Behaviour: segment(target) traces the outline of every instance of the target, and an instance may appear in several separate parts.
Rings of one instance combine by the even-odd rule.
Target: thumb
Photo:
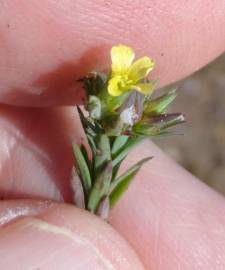
[[[141,263],[135,254],[128,245],[110,226],[86,212],[77,209],[71,206],[45,202],[23,201],[5,201],[0,204],[0,223],[2,226],[0,229],[0,246],[1,268],[9,270],[34,269],[74,269],[78,270],[93,269],[103,270],[108,269],[112,270],[116,269],[121,270],[135,269],[139,270],[144,269]]]

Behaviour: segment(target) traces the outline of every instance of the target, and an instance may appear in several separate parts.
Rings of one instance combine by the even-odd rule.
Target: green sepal
[[[156,126],[152,126],[148,124],[144,123],[140,123],[140,122],[138,123],[134,126],[133,127],[132,131],[139,136],[141,135],[144,136],[158,136],[161,132],[160,128],[159,128]]]
[[[109,161],[105,164],[104,168],[103,166],[100,173],[99,171],[99,174],[96,178],[94,185],[90,193],[89,199],[88,202],[88,210],[90,210],[93,214],[96,210],[101,200],[107,195],[108,195],[110,187],[110,183],[112,178],[112,163],[113,162]]]
[[[161,135],[166,129],[176,125],[181,124],[185,122],[185,116],[181,113],[172,113],[170,114],[162,114],[154,116],[149,115],[145,115],[142,119],[141,121],[134,125],[132,131],[136,134],[140,135],[153,136]]]
[[[144,112],[145,114],[158,115],[164,112],[165,112],[166,108],[174,101],[177,95],[176,90],[174,89],[163,95],[155,99],[149,101],[149,100],[145,103]]]
[[[131,94],[130,90],[129,92],[126,92],[119,96],[117,96],[115,97],[108,94],[106,98],[106,102],[108,111],[112,112],[116,110],[122,105],[124,104],[124,103],[130,95]]]
[[[79,176],[81,177],[83,188],[84,186],[85,194],[87,195],[89,194],[92,184],[92,182],[88,165],[80,149],[77,144],[73,144],[73,152],[75,156],[77,164]]]
[[[134,165],[123,174],[117,178],[111,183],[110,188],[110,197],[109,195],[110,201],[110,207],[112,208],[117,202],[128,188],[134,177],[140,169],[144,163],[145,163],[151,159],[152,159],[152,157],[148,157],[143,159]]]

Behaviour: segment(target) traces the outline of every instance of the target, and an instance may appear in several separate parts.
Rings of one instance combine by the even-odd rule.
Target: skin
[[[190,1],[99,1],[72,1],[2,0],[0,4],[0,174],[0,195],[3,200],[0,204],[0,253],[2,269],[90,269],[90,264],[93,269],[155,269],[181,270],[210,269],[219,270],[225,268],[225,207],[224,198],[206,186],[176,164],[150,142],[146,142],[133,152],[125,162],[125,168],[145,156],[154,155],[154,159],[142,169],[124,197],[111,213],[110,226],[88,213],[65,203],[71,201],[72,195],[69,182],[72,164],[71,142],[82,140],[81,129],[73,107],[64,106],[81,102],[83,96],[80,84],[75,80],[89,71],[106,68],[110,63],[108,52],[112,45],[122,43],[133,46],[138,56],[148,55],[155,59],[157,66],[151,77],[159,78],[162,85],[178,80],[203,66],[225,50],[225,28],[220,26],[225,24],[225,4],[223,0],[212,1],[208,0]]]

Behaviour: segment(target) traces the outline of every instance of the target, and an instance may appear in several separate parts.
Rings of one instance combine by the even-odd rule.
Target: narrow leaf
[[[88,194],[91,188],[92,183],[91,182],[91,178],[88,166],[82,153],[80,149],[77,144],[73,144],[73,150],[77,163],[77,164],[81,179],[82,179],[82,183],[84,187],[86,195],[87,194]]]
[[[122,175],[113,181],[110,186],[110,207],[113,207],[121,197],[127,189],[134,178],[134,177],[140,169],[144,163],[145,163],[151,159],[152,159],[152,157],[148,157],[143,159],[134,165],[129,169]]]
[[[169,104],[173,102],[177,95],[176,90],[174,89],[163,95],[153,100],[146,102],[146,107],[145,105],[144,113],[147,114],[157,115],[163,113],[169,105]]]
[[[118,172],[120,168],[120,166],[123,160],[120,160],[122,161],[115,166],[113,168],[112,181],[117,177]]]
[[[113,167],[117,166],[127,155],[134,147],[135,146],[141,142],[141,141],[147,137],[144,136],[139,136],[131,138],[130,138],[126,144],[124,146],[120,152],[114,157],[113,162]]]
[[[83,155],[83,157],[84,157],[87,164],[89,168],[90,171],[91,165],[91,161],[90,161],[86,147],[85,148],[84,144],[81,144],[80,149]]]
[[[116,138],[113,144],[112,149],[112,156],[116,156],[114,155],[118,154],[119,150],[123,147],[128,140],[129,137],[124,135],[123,135],[116,137]]]
[[[92,151],[93,156],[96,155],[97,149],[96,145],[92,136],[88,134],[86,134],[88,141],[89,144]]]
[[[93,187],[90,194],[88,204],[88,210],[89,210],[93,213],[95,212],[100,202],[109,192],[110,184],[112,177],[112,163],[110,160],[101,171],[98,176],[97,176]]]
[[[95,162],[95,170],[96,172],[100,170],[101,170],[101,168],[106,161],[110,161],[111,160],[111,156],[110,143],[109,138],[104,134],[100,134],[96,139],[96,155],[94,156]]]

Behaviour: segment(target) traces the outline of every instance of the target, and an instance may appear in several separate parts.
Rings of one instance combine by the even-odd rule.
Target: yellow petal
[[[145,95],[150,95],[154,90],[155,85],[155,81],[151,81],[153,82],[145,83],[140,83],[133,86],[134,89],[140,92]]]
[[[135,55],[133,51],[130,47],[123,45],[120,45],[112,47],[111,51],[112,69],[112,74],[114,75],[123,74],[127,72],[131,65],[134,59]]]
[[[113,78],[109,80],[108,85],[108,91],[111,96],[118,96],[122,94],[123,92],[120,87],[121,77],[122,76],[114,76]]]
[[[149,72],[153,69],[155,64],[153,60],[152,60],[148,57],[145,56],[134,62],[132,66],[130,68],[128,75],[129,79],[130,79],[134,82],[136,82],[143,78],[147,76]]]

